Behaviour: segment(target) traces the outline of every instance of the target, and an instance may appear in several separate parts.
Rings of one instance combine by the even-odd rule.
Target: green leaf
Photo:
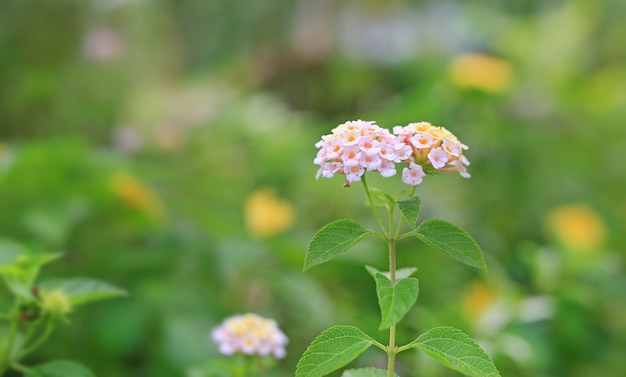
[[[419,196],[415,196],[405,200],[397,201],[397,204],[404,217],[412,228],[415,228],[417,225],[417,220],[419,216],[420,210],[420,204],[421,204]]]
[[[421,335],[414,341],[408,344],[408,346],[417,348],[423,351],[440,363],[447,367],[473,377],[499,377],[500,375],[492,361],[486,353],[475,341],[458,329],[451,327],[437,327]]]
[[[25,374],[24,377],[95,377],[94,373],[82,364],[73,361],[65,360],[57,360],[41,364],[29,369]]]
[[[36,253],[30,251],[21,245],[10,241],[0,240],[0,275],[6,271],[11,271],[12,274],[16,267],[27,275],[33,271],[37,271],[44,265],[58,258],[63,254],[57,253]]]
[[[299,361],[296,368],[296,377],[319,377],[324,376],[344,366],[350,362],[372,345],[375,341],[361,330],[354,326],[334,326],[322,332],[308,347]]]
[[[41,291],[49,291],[59,289],[63,291],[68,297],[72,306],[82,305],[89,302],[102,300],[127,295],[127,292],[108,283],[94,279],[86,278],[73,278],[69,279],[55,279],[42,282],[39,286]]]
[[[417,299],[419,288],[418,280],[414,278],[406,278],[401,280],[397,280],[394,285],[386,276],[381,273],[377,273],[375,277],[376,283],[376,287],[381,314],[381,322],[379,329],[386,329],[396,324],[405,316],[415,303]]]
[[[32,252],[18,244],[5,241],[0,241],[0,274],[4,279],[11,292],[27,300],[32,300],[32,289],[35,280],[42,266],[60,257],[61,253],[46,253]]]
[[[341,219],[332,222],[320,229],[314,236],[309,244],[305,258],[304,267],[304,271],[314,266],[328,261],[338,256],[363,239],[376,232],[364,228],[358,223],[349,219]]]
[[[414,272],[418,271],[416,267],[407,267],[396,270],[396,275],[395,273],[396,280],[401,280],[411,276]],[[380,271],[372,266],[366,265],[365,267],[372,277],[375,278],[377,273],[381,273],[389,279],[391,279],[390,272],[386,272]]]
[[[435,219],[424,221],[419,225],[414,233],[415,236],[428,245],[448,254],[458,261],[481,270],[487,273],[487,268],[484,259],[481,248],[471,236],[465,231],[459,227],[443,220]]]
[[[369,367],[369,368],[352,369],[344,371],[341,377],[387,377],[389,373],[385,370],[376,368]],[[393,376],[398,377],[398,375],[394,373]]]

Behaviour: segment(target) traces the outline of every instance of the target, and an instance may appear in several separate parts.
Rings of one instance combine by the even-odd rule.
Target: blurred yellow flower
[[[547,223],[548,231],[556,237],[568,250],[577,251],[597,251],[601,250],[607,236],[607,231],[605,223],[602,219],[594,210],[583,204],[570,204],[555,209],[550,212],[547,217]]]
[[[513,74],[511,66],[507,61],[491,56],[483,54],[472,53],[461,55],[454,59],[450,65],[448,73],[451,80],[455,85],[461,88],[470,88],[479,89],[484,91],[498,93],[503,92],[510,88],[512,82]]]
[[[294,210],[292,204],[284,200],[279,199],[274,191],[268,188],[264,188],[256,191],[246,200],[244,209],[247,228],[254,236],[265,237],[270,236],[278,233],[288,228],[293,224],[295,217]]]
[[[150,188],[129,172],[117,172],[111,177],[110,182],[112,190],[126,205],[145,213],[153,217],[159,217],[163,215],[164,208],[162,202]]]
[[[476,320],[494,303],[496,296],[491,287],[484,282],[480,281],[476,281],[468,286],[463,297],[463,309],[470,319]]]

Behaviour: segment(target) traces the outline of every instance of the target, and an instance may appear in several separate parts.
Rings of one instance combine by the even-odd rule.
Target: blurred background
[[[93,276],[129,290],[130,296],[79,309],[27,363],[69,357],[90,366],[99,376],[196,376],[219,353],[209,337],[210,330],[232,314],[251,312],[276,319],[290,340],[285,357],[271,376],[292,376],[299,356],[320,331],[334,324],[353,324],[384,342],[388,334],[377,331],[379,318],[374,282],[362,265],[386,269],[385,244],[371,238],[333,262],[302,272],[303,257],[310,238],[324,224],[345,216],[375,227],[359,185],[344,190],[341,178],[315,181],[314,143],[338,124],[351,119],[375,120],[385,128],[424,120],[449,129],[468,145],[471,180],[454,174],[429,177],[417,188],[423,204],[421,219],[442,218],[467,229],[484,249],[489,275],[464,266],[412,239],[399,244],[399,267],[417,266],[421,288],[418,304],[399,327],[399,343],[407,343],[432,326],[455,325],[473,337],[491,354],[503,377],[626,376],[626,279],[624,272],[626,237],[626,130],[626,3],[618,0],[523,1],[295,0],[3,0],[0,4],[0,236],[52,251],[64,251],[63,259],[44,268],[43,277]],[[456,376],[413,350],[399,355],[398,372],[403,377]],[[371,349],[351,365],[355,366],[385,365],[384,353]],[[403,188],[400,179],[372,180],[371,185],[394,191]],[[8,294],[2,289],[0,299],[4,307]]]

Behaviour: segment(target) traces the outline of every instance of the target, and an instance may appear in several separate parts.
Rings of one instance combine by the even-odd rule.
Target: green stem
[[[395,353],[399,353],[409,349],[415,348],[415,346],[413,345],[407,344],[399,347],[397,347],[397,352]]]
[[[22,345],[27,345],[35,334],[37,330],[43,322],[43,318],[40,317],[40,318],[29,324],[28,329],[25,334],[23,338]]]
[[[395,357],[397,352],[397,348],[395,343],[396,339],[396,326],[395,324],[390,327],[389,341],[388,352],[388,377],[393,377],[394,373],[395,365]],[[396,241],[395,235],[389,239],[388,243],[389,249],[389,258],[390,280],[394,285],[396,281]],[[390,228],[392,225],[390,223]]]
[[[397,240],[408,236],[410,233],[398,237],[402,224],[402,220],[394,227],[393,206],[387,206],[388,218],[388,227],[386,228],[375,206],[368,186],[364,176],[362,176],[363,187],[375,217],[380,227],[383,232],[388,243],[389,255],[389,266],[390,280],[394,285],[396,281],[396,244]],[[384,348],[388,356],[387,377],[394,377],[395,361],[396,354],[400,351],[396,344],[396,325],[390,326],[389,341],[389,345]],[[413,197],[415,190],[415,185],[409,192],[409,197]],[[376,344],[380,348],[382,348],[380,344]]]
[[[25,374],[29,373],[31,370],[31,369],[25,366],[18,363],[13,363],[11,366],[11,368]]]
[[[377,210],[373,200],[368,186],[365,178],[365,174],[361,178],[366,195],[375,217],[381,229],[385,234],[385,236],[388,236],[387,231],[381,218]]]
[[[395,237],[391,237],[388,241],[389,245],[388,244],[389,250],[389,260],[390,276],[390,280],[394,285],[396,281],[396,239]]]
[[[18,359],[22,358],[33,351],[40,346],[46,341],[53,331],[54,327],[54,321],[51,317],[46,323],[46,327],[43,333],[39,338],[28,347],[21,350],[18,355]]]
[[[10,318],[10,326],[7,339],[6,347],[4,347],[2,355],[0,357],[0,376],[2,376],[8,369],[11,362],[11,357],[13,353],[13,348],[16,336],[18,331],[19,321],[19,310],[20,300],[16,297],[15,303],[13,308],[9,316]]]
[[[398,241],[406,238],[413,237],[414,235],[414,231],[412,230],[408,232],[398,236],[397,239]]]
[[[387,376],[390,377],[394,377],[395,361],[395,357],[397,352],[395,346],[392,347],[392,344],[395,343],[395,333],[396,327],[394,324],[390,329],[390,343],[388,351],[388,371]]]

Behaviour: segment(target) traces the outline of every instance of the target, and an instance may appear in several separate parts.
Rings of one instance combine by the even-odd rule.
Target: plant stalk
[[[44,332],[40,336],[40,337],[27,347],[21,350],[18,355],[18,360],[24,357],[33,351],[44,343],[52,333],[54,328],[54,321],[52,318],[48,318]]]
[[[394,373],[395,365],[395,357],[397,352],[397,348],[395,343],[396,333],[396,326],[394,323],[390,328],[388,351],[387,350],[388,356],[388,377],[393,377]],[[388,241],[389,253],[389,264],[390,280],[394,285],[396,281],[396,240],[395,236],[390,237]]]
[[[16,298],[13,308],[10,314],[10,328],[9,328],[6,346],[4,350],[4,355],[0,355],[0,377],[8,370],[10,365],[12,361],[11,359],[13,351],[14,342],[17,334],[19,322],[19,308],[20,300]]]
[[[389,235],[386,230],[383,222],[377,210],[373,200],[367,183],[365,177],[365,173],[361,178],[366,195],[375,217],[380,227],[384,234],[388,237]]]

